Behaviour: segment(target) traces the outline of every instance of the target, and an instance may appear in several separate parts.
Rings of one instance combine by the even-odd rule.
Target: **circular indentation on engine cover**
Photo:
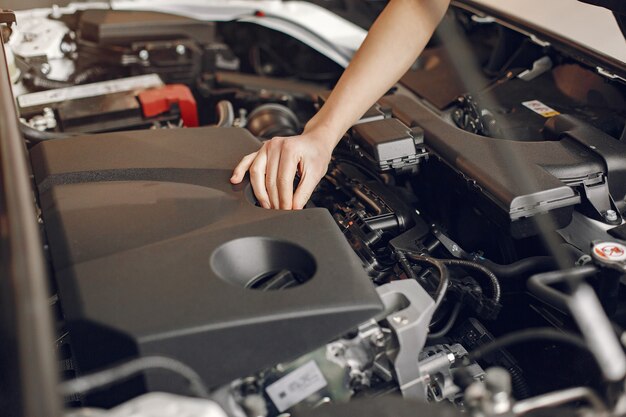
[[[246,237],[230,241],[217,248],[213,253],[210,260],[211,267],[216,274],[226,282],[246,288],[265,291],[272,290],[281,290],[296,287],[306,282],[313,277],[316,269],[315,260],[309,252],[298,245],[285,241],[263,237]]]

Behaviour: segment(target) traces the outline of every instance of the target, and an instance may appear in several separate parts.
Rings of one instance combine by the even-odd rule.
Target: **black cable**
[[[495,303],[499,303],[501,296],[501,291],[500,284],[497,277],[494,273],[484,266],[475,262],[465,260],[457,259],[445,259],[440,261],[445,265],[448,265],[464,267],[474,269],[481,272],[489,279],[491,286],[492,301]]]
[[[477,348],[470,352],[468,358],[475,361],[480,359],[492,353],[513,345],[526,342],[543,340],[557,342],[571,345],[585,351],[590,352],[589,348],[583,339],[576,335],[559,331],[551,328],[532,328],[508,334],[485,344]]]
[[[72,75],[71,82],[75,85],[79,85],[97,81],[105,76],[109,78],[111,74],[112,69],[107,67],[101,66],[92,66]]]
[[[429,333],[427,337],[428,340],[432,340],[441,338],[447,335],[447,333],[451,330],[455,323],[459,315],[462,305],[461,303],[457,303],[453,308],[448,320],[441,329],[435,332]]]
[[[23,83],[31,90],[37,91],[55,89],[71,87],[76,84],[69,81],[64,81],[49,79],[44,76],[37,73],[37,70],[32,69],[23,73],[22,79]]]
[[[404,252],[406,257],[411,260],[415,262],[420,262],[427,263],[433,266],[438,270],[440,279],[439,284],[436,290],[435,303],[435,310],[439,308],[446,294],[447,290],[449,286],[449,273],[447,268],[440,260],[426,256],[421,255],[409,252]]]
[[[398,261],[409,279],[413,279],[414,280],[419,281],[417,275],[408,262],[404,253],[398,250],[397,255]]]
[[[34,144],[44,142],[50,140],[61,139],[77,135],[72,133],[65,133],[53,132],[41,131],[30,126],[20,121],[19,126],[20,130],[25,139]]]
[[[170,358],[158,356],[150,356],[134,359],[129,361],[101,371],[96,372],[74,379],[66,381],[60,384],[59,390],[62,395],[66,397],[99,389],[101,389],[126,379],[141,372],[152,369],[163,369],[175,373],[179,375],[188,381],[190,390],[195,396],[202,398],[208,398],[208,391],[200,376],[191,368],[180,361]]]

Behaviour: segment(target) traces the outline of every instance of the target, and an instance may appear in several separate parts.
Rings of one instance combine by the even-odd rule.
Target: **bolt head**
[[[379,347],[383,347],[385,344],[385,337],[384,332],[380,331],[371,336],[371,342],[374,346]]]
[[[180,44],[176,46],[175,50],[178,55],[185,55],[186,51],[186,47],[184,45]]]
[[[607,221],[611,221],[611,222],[619,220],[618,219],[618,215],[616,211],[611,209],[605,212],[604,216]]]
[[[42,74],[47,75],[51,72],[51,67],[49,63],[42,63],[40,69],[40,70]]]
[[[149,59],[149,53],[147,50],[143,49],[144,50],[140,50],[138,55],[141,60],[145,61]]]

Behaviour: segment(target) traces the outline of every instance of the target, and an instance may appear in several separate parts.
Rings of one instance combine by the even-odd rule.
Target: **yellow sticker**
[[[546,118],[549,118],[560,114],[559,112],[546,105],[538,100],[533,100],[531,101],[522,102],[522,106],[523,105],[534,112]]]

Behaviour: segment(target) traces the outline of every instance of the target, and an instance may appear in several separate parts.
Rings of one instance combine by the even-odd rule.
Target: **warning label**
[[[312,360],[303,365],[267,387],[266,392],[277,408],[281,412],[285,411],[318,391],[326,386],[327,382],[314,360]]]
[[[531,101],[522,102],[522,106],[523,105],[534,112],[546,118],[549,118],[560,114],[559,112],[546,105],[538,100],[533,100]]]

